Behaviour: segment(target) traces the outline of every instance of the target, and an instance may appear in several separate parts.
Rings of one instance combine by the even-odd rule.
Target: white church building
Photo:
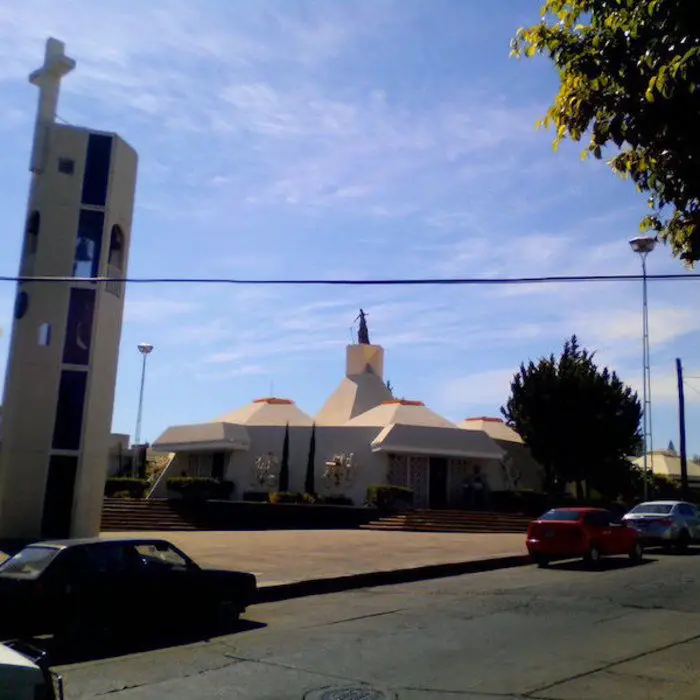
[[[458,425],[432,411],[421,402],[395,398],[383,379],[384,348],[370,344],[366,328],[361,322],[359,343],[347,346],[345,376],[314,418],[304,412],[290,399],[272,397],[260,399],[208,423],[173,426],[164,431],[152,445],[155,450],[176,454],[151,495],[165,498],[167,478],[175,476],[205,476],[234,482],[233,500],[241,499],[246,491],[261,491],[260,464],[267,454],[274,465],[280,465],[286,431],[289,436],[289,491],[303,492],[313,429],[315,433],[315,491],[321,495],[342,495],[350,498],[354,505],[363,505],[369,485],[386,484],[409,487],[414,491],[414,507],[447,508],[463,505],[463,486],[477,474],[491,491],[542,486],[537,463],[509,456],[508,444],[522,450],[522,440],[498,419],[470,419]],[[352,470],[329,471],[328,467],[335,460],[345,461],[351,454]],[[273,481],[264,490],[277,490]]]

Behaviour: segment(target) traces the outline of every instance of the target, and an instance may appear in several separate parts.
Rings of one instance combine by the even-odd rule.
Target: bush
[[[220,499],[224,500],[229,498],[233,492],[234,486],[233,482],[229,481],[221,481],[208,477],[194,477],[183,476],[169,478],[166,483],[168,489],[181,494],[184,499],[190,501],[201,501],[211,499]]]
[[[321,502],[321,500],[316,494],[304,493],[302,496],[302,502],[305,504],[310,505]]]
[[[243,493],[243,501],[261,503],[265,503],[269,502],[269,498],[270,494],[266,491],[247,491]]]
[[[322,498],[320,502],[326,505],[347,506],[352,506],[353,502],[351,498],[343,495],[330,495]]]
[[[402,506],[410,506],[413,502],[414,493],[412,489],[404,487],[389,485],[372,485],[367,488],[366,501],[368,505],[375,507],[381,510],[392,510]]]
[[[143,498],[150,485],[149,480],[133,477],[111,477],[106,480],[104,494],[107,497],[120,498],[130,498],[139,499]]]
[[[303,499],[301,494],[294,492],[273,492],[269,494],[269,502],[273,504],[297,503],[301,503]]]

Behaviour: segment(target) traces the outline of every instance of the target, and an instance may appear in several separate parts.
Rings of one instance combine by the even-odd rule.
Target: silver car
[[[642,503],[636,506],[623,517],[623,522],[636,529],[642,542],[649,545],[675,546],[679,549],[684,549],[693,542],[700,543],[700,513],[695,505],[683,501],[663,500]]]

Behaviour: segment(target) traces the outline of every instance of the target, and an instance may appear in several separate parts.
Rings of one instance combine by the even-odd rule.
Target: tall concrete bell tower
[[[137,152],[115,134],[55,123],[60,79],[75,68],[75,62],[65,55],[62,41],[47,40],[44,65],[30,75],[29,81],[40,89],[30,168],[31,184],[22,251],[16,297],[2,409],[2,443],[0,449],[0,538],[25,539],[95,536],[99,531],[104,484],[106,475],[124,301],[124,285],[119,282],[95,282],[90,277],[126,277],[127,272],[137,168]],[[34,277],[48,278],[59,277],[67,281],[32,281]]]

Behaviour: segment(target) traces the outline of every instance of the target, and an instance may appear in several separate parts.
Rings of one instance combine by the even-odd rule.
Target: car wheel
[[[588,551],[585,556],[585,561],[590,565],[596,567],[600,564],[602,556],[600,549],[597,545],[592,545]]]
[[[679,552],[685,552],[687,548],[690,543],[690,536],[687,530],[682,530],[679,534],[676,543],[676,547]]]
[[[549,566],[550,562],[549,558],[545,556],[541,555],[533,555],[533,559],[536,565],[540,568],[545,568]]]
[[[632,561],[637,562],[641,561],[643,557],[643,547],[638,541],[634,546],[632,550],[630,551],[629,556]]]

